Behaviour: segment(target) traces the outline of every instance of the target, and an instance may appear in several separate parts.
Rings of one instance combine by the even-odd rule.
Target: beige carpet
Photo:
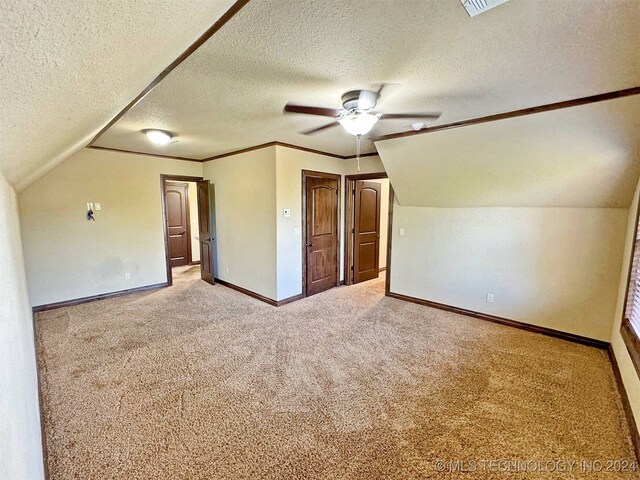
[[[569,478],[569,473],[531,471],[556,468],[547,463],[517,467],[521,473],[507,474],[492,468],[488,460],[553,461],[633,460],[633,450],[605,351],[383,297],[383,280],[336,289],[277,309],[222,286],[212,287],[193,277],[197,268],[188,275],[177,275],[173,287],[38,314],[37,333],[44,397],[49,470],[52,479],[288,479]],[[636,473],[584,473],[575,465],[572,478],[638,478]],[[456,459],[475,472],[448,473]]]

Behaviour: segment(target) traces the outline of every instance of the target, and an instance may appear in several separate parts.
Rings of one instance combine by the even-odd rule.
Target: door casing
[[[170,261],[169,242],[169,234],[167,224],[167,210],[165,190],[167,181],[188,182],[197,182],[203,180],[203,177],[172,175],[161,174],[160,177],[161,201],[162,205],[162,215],[164,236],[167,285],[170,286],[173,284],[172,273]]]
[[[364,180],[383,179],[388,178],[386,172],[371,173],[348,175],[345,178],[344,239],[344,285],[353,285],[353,279],[352,274],[354,262],[353,256],[354,252],[353,230],[355,226],[354,192],[356,180]],[[388,233],[387,242],[387,248],[385,289],[388,293],[390,279],[392,236],[392,220],[394,196],[393,186],[389,183]]]

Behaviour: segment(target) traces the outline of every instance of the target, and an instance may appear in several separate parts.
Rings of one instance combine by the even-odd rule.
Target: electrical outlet
[[[289,208],[285,208],[283,211],[283,216],[286,217],[291,217],[291,210]]]
[[[490,293],[488,293],[486,297],[486,302],[489,303],[494,303],[494,294]]]
[[[125,272],[124,275],[124,279],[126,280],[130,280],[130,274],[129,272]]]
[[[225,270],[226,274],[229,274],[229,267],[226,267]]]

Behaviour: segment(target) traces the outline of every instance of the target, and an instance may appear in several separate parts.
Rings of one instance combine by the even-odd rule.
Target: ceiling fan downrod
[[[356,151],[357,167],[357,171],[360,172],[360,156],[361,136],[363,135],[356,135],[357,140]]]

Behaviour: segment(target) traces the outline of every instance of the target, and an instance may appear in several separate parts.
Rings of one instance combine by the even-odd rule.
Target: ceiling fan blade
[[[433,113],[413,113],[391,114],[382,114],[380,117],[381,120],[392,119],[425,119],[436,120],[443,114],[435,112]]]
[[[314,134],[323,130],[339,125],[339,122],[336,121],[325,125],[308,130],[300,132],[302,134],[307,135]]]
[[[284,112],[306,114],[311,115],[326,116],[336,118],[342,113],[342,109],[327,108],[323,107],[310,106],[306,106],[298,105],[287,103],[284,108]]]

